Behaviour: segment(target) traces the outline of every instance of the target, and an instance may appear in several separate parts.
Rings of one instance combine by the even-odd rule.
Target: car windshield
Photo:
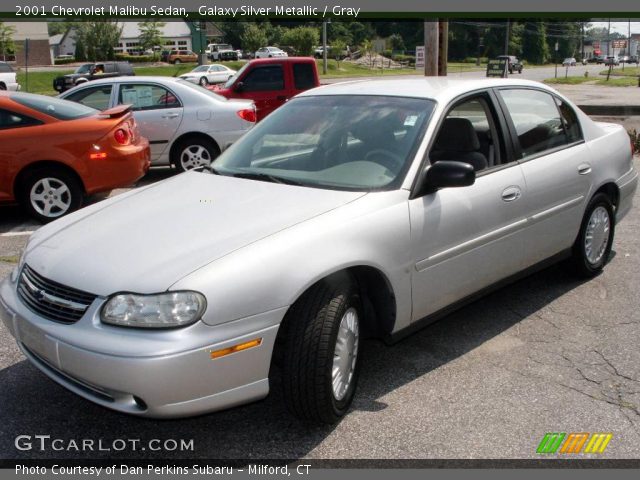
[[[216,173],[253,179],[331,189],[365,191],[398,189],[414,156],[434,107],[434,102],[426,99],[386,96],[355,95],[341,96],[313,96],[296,98],[271,114],[219,157],[213,164]]]
[[[72,120],[90,116],[100,113],[95,109],[82,104],[61,99],[49,97],[41,95],[27,94],[25,93],[12,96],[12,100],[34,110],[60,120]]]
[[[77,74],[82,74],[89,73],[91,68],[93,64],[83,64],[76,69],[74,73]]]
[[[245,65],[243,66],[230,78],[228,80],[224,85],[224,88],[231,88],[236,81],[249,66],[249,63],[245,63]]]

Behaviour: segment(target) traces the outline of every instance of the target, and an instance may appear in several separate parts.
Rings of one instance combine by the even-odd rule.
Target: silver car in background
[[[181,75],[180,78],[189,82],[198,84],[204,87],[210,84],[226,83],[237,71],[221,64],[211,64],[209,65],[201,65],[195,68],[191,71]]]
[[[347,412],[355,393],[359,369],[363,363],[362,340],[369,336],[395,341],[487,291],[553,261],[567,259],[569,267],[582,276],[597,276],[609,258],[616,224],[630,211],[637,182],[628,135],[620,125],[593,122],[564,97],[541,83],[504,80],[456,80],[438,79],[365,81],[336,84],[304,92],[273,113],[217,159],[209,171],[191,172],[98,203],[41,228],[32,236],[16,270],[0,286],[0,315],[27,358],[49,377],[87,399],[116,410],[142,416],[169,417],[200,414],[260,399],[268,395],[271,375],[280,375],[287,407],[297,416],[314,422],[333,423]]]
[[[252,128],[256,120],[254,104],[249,100],[229,100],[206,89],[185,80],[168,77],[119,77],[92,81],[64,92],[59,97],[101,110],[105,110],[120,104],[132,104],[135,119],[142,135],[150,141],[152,166],[171,165],[182,171],[209,165],[227,147]]]

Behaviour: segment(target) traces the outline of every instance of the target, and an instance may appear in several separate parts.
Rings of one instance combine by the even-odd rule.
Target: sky
[[[611,32],[618,32],[626,36],[628,33],[628,21],[617,21],[611,20]],[[637,21],[637,19],[632,19],[631,24],[631,33],[640,33],[640,21]],[[605,21],[595,21],[591,22],[593,26],[602,27],[607,27],[609,22]]]

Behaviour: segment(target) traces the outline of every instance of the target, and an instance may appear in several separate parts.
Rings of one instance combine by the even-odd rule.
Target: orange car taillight
[[[254,109],[244,109],[236,112],[239,117],[244,120],[248,122],[254,123],[257,121],[257,117],[256,112]]]
[[[107,157],[107,153],[105,152],[93,152],[89,154],[89,158],[92,160],[106,159]]]
[[[114,133],[114,138],[117,143],[121,145],[127,145],[131,142],[131,137],[130,133],[126,130],[122,128],[118,128]]]

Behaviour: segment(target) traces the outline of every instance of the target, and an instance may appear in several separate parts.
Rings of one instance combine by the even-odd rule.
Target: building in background
[[[16,48],[15,55],[15,62],[17,66],[25,66],[28,54],[28,66],[36,66],[51,65],[53,61],[49,43],[49,37],[46,22],[18,22],[2,20],[6,26],[13,27],[14,31],[13,39]],[[27,51],[27,39],[28,40],[28,53]]]
[[[55,35],[49,38],[49,43],[51,54],[54,59],[63,56],[75,56],[76,42],[76,36],[77,30],[72,27],[64,33]]]
[[[163,44],[159,46],[166,49],[188,50],[192,50],[192,34],[188,25],[183,21],[166,21],[164,26],[160,28]],[[122,22],[119,24],[123,27],[119,45],[115,48],[116,53],[131,54],[140,54],[142,49],[139,42],[140,34],[140,30],[138,22]]]

